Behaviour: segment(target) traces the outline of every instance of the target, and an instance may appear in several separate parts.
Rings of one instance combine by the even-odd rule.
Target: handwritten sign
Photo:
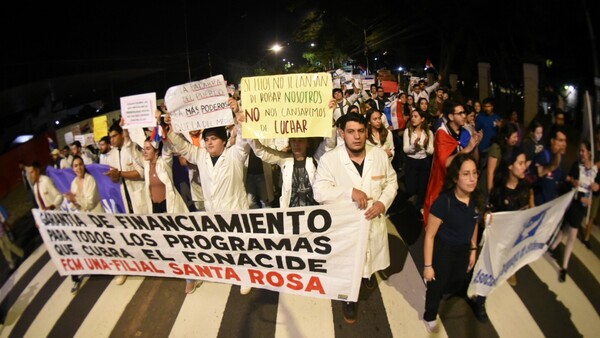
[[[303,74],[295,74],[241,78],[242,109],[244,110],[246,123],[243,124],[243,134],[245,138],[259,139],[264,138],[316,137],[318,136],[327,137],[331,135],[332,117],[332,110],[327,106],[332,96],[332,79],[330,73],[307,73]]]
[[[224,79],[222,75],[218,75],[206,79],[169,88],[165,95],[165,100],[166,106],[171,115],[171,124],[176,132],[186,132],[190,131],[234,124],[233,115],[228,103],[229,97]]]
[[[124,97],[120,97],[121,113],[125,120],[124,129],[133,128],[153,127],[156,126],[156,122],[155,113],[157,108],[156,101],[156,93],[149,93],[145,94],[142,94]]]

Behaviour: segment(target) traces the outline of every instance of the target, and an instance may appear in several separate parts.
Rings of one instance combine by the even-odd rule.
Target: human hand
[[[66,199],[70,202],[72,203],[76,203],[75,195],[71,192],[70,192],[63,194]]]
[[[435,280],[435,272],[432,266],[428,266],[430,267],[425,267],[423,273],[424,280],[425,282],[429,282]]]
[[[471,250],[471,254],[469,259],[469,263],[468,267],[467,272],[471,271],[473,269],[476,262],[476,250]]]
[[[232,97],[231,96],[228,100],[229,105],[231,110],[236,114],[240,113],[240,109],[239,102],[235,99]]]
[[[116,183],[118,182],[120,177],[120,173],[118,169],[114,168],[111,167],[109,171],[104,173],[104,175],[109,176],[112,181]]]
[[[355,188],[353,188],[352,193],[352,201],[356,202],[359,209],[363,210],[367,208],[369,198],[368,197],[364,192]]]
[[[328,106],[332,109],[336,107],[336,100],[332,98],[329,102]]]
[[[381,214],[385,212],[385,207],[383,203],[379,201],[377,201],[373,203],[373,205],[365,212],[365,216],[367,220],[371,220],[381,215]]]

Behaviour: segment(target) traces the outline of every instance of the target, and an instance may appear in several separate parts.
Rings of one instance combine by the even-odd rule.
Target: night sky
[[[387,67],[400,65],[421,67],[429,57],[436,66],[444,66],[439,47],[451,40],[457,56],[446,68],[460,74],[467,67],[473,68],[477,61],[490,61],[496,78],[518,79],[522,62],[552,59],[553,65],[545,71],[541,82],[556,79],[591,83],[594,73],[591,43],[582,3],[589,7],[597,39],[600,22],[599,1],[577,0],[571,2],[534,0],[525,2],[516,0],[498,1],[452,0],[441,2],[426,2],[381,0],[376,2],[288,0],[251,2],[177,0],[173,1],[117,2],[106,1],[100,2],[84,1],[66,6],[56,2],[31,3],[15,2],[0,14],[4,41],[1,62],[0,103],[3,107],[2,114],[16,114],[26,110],[39,110],[44,93],[38,87],[35,95],[27,87],[35,83],[52,83],[58,87],[59,79],[76,75],[144,69],[162,69],[163,78],[175,85],[186,82],[190,77],[195,80],[222,73],[224,64],[237,61],[252,66],[273,55],[269,49],[274,42],[291,43],[289,50],[293,50],[293,34],[310,9],[318,8],[335,19],[348,18],[352,20],[340,20],[360,42],[362,27],[371,26],[388,33],[389,38],[380,40],[373,50],[378,53],[387,52]],[[63,94],[75,103],[95,99],[88,93],[78,101],[75,97],[86,91],[99,92],[104,84],[87,78],[65,87]],[[496,61],[509,59],[522,60],[509,67],[496,66]],[[359,43],[353,56],[361,62],[362,47]],[[438,24],[442,21],[449,23],[446,29]]]

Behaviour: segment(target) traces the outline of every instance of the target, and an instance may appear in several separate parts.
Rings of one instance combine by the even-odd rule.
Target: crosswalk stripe
[[[314,337],[325,338],[330,337],[334,337],[335,333],[333,322],[332,305],[330,300],[307,297],[284,293],[280,293],[279,298],[275,338]]]
[[[206,282],[190,295],[183,294],[183,280],[150,278],[156,283],[154,300],[148,303],[148,310],[139,314],[137,330],[124,331],[119,329],[119,321],[132,320],[126,310],[136,311],[134,297],[148,297],[139,290],[147,277],[130,277],[123,286],[98,280],[107,276],[91,276],[83,285],[79,295],[71,295],[71,278],[59,276],[43,245],[36,249],[0,289],[0,303],[12,305],[0,330],[0,337],[61,337],[60,326],[71,322],[75,327],[70,329],[76,337],[115,337],[153,333],[173,337],[229,337],[234,336],[290,338],[295,337],[334,337],[363,336],[424,337],[429,336],[421,319],[424,306],[425,287],[413,256],[418,253],[406,252],[407,248],[393,224],[389,223],[390,242],[394,245],[394,252],[390,253],[393,263],[387,278],[378,277],[378,287],[374,290],[361,290],[358,323],[351,325],[343,322],[340,302],[326,300],[256,289],[246,296],[240,296],[238,286]],[[593,276],[577,275],[563,283],[558,283],[558,265],[546,255],[541,259],[522,269],[532,283],[519,276],[519,284],[514,288],[503,282],[486,300],[490,324],[478,324],[463,299],[454,298],[444,301],[440,311],[440,332],[434,336],[541,337],[552,333],[591,336],[600,331],[600,320],[597,315],[597,300],[584,292],[580,280],[585,277],[592,286],[600,281],[600,258],[576,241],[571,262]],[[548,291],[537,294],[544,309],[533,311],[527,303],[531,288],[544,288]],[[574,328],[554,331],[548,321],[557,322],[556,315]],[[91,285],[92,280],[101,288],[89,293],[94,297],[84,303],[80,298]],[[558,314],[552,312],[558,305],[564,309]],[[592,236],[598,236],[599,231],[595,228]],[[166,308],[168,313],[155,315]],[[150,324],[159,325],[153,332]]]
[[[579,240],[575,240],[573,249],[572,256],[575,255],[583,264],[589,271],[600,271],[600,259],[591,251],[586,248]],[[597,282],[600,283],[600,273],[593,274],[593,275]],[[566,244],[566,239],[564,239],[562,244]]]
[[[168,335],[180,309],[185,297],[184,289],[185,281],[181,279],[154,277],[146,277],[127,306],[125,308],[111,333],[110,337],[123,337],[144,336],[151,335],[159,337],[164,337]]]
[[[204,337],[208,338],[217,337],[220,325],[222,325],[222,318],[230,291],[232,286],[227,284],[204,282],[193,294],[187,295],[169,335],[171,337],[193,338],[198,337]]]
[[[108,337],[119,319],[124,310],[129,303],[143,281],[145,277],[134,276],[130,276],[123,285],[117,285],[113,282],[110,283],[96,302],[94,306],[88,314],[76,333],[74,337],[81,338]]]
[[[549,257],[545,257],[532,263],[531,262],[530,266],[537,276],[547,284],[549,289],[557,295],[557,299],[563,303],[571,311],[571,320],[580,333],[585,337],[591,337],[596,335],[600,330],[600,321],[596,320],[595,321],[589,320],[591,314],[596,312],[594,308],[585,296],[572,280],[568,278],[563,284],[559,282],[557,277],[558,266],[553,262],[549,262]]]
[[[41,245],[35,250],[30,255],[18,268],[0,288],[0,302],[4,301],[4,300],[7,295],[12,289],[14,285],[18,283],[21,279],[29,270],[35,262],[47,252],[45,246]]]
[[[93,278],[82,277],[82,283],[78,291],[72,295],[73,299],[62,313],[47,336],[47,338],[54,338],[73,337],[81,324],[106,288],[112,279],[113,275],[98,275]]]
[[[403,265],[403,270],[390,276],[387,280],[378,283],[389,320],[391,331],[394,337],[428,337],[429,335],[425,328],[422,318],[425,305],[425,294],[426,288],[417,269],[415,263],[410,255],[408,255]],[[388,221],[387,227],[390,234],[401,241],[400,236],[393,224]],[[438,320],[440,330],[437,336],[442,337],[448,337],[442,322]]]
[[[23,293],[21,293],[6,315],[5,323],[0,334],[0,338],[9,337],[13,329],[18,322],[21,316],[29,304],[36,296],[48,280],[55,274],[56,270],[52,262],[48,261],[40,271],[35,276],[27,286]]]
[[[543,338],[544,335],[529,312],[511,286],[506,283],[502,283],[489,296],[486,300],[487,310],[489,318],[500,337],[526,337],[533,338],[538,337]]]
[[[73,295],[69,292],[72,284],[70,277],[63,278],[63,280],[59,287],[54,291],[52,295],[31,324],[25,335],[27,337],[38,337],[42,334],[46,334],[51,330],[55,323],[62,314],[66,308],[73,299]]]

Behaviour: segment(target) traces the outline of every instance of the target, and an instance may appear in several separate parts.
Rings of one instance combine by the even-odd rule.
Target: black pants
[[[405,154],[403,150],[403,138],[396,129],[395,131],[390,131],[392,134],[393,141],[395,153],[392,159],[392,163],[393,169],[397,171],[398,169],[403,167],[405,160]]]
[[[470,244],[458,245],[451,245],[444,243],[444,241],[436,237],[434,244],[434,248],[432,264],[435,274],[435,279],[427,283],[427,287],[425,305],[424,320],[429,321],[435,320],[437,316],[440,303],[443,295],[456,293],[463,290],[468,276],[467,272],[471,250],[470,249]]]
[[[431,164],[431,157],[419,160],[406,156],[405,161],[405,181],[406,191],[408,196],[417,195],[417,201],[416,206],[417,210],[423,207],[426,192],[430,176]]]
[[[161,202],[157,203],[152,202],[152,212],[155,213],[165,213],[167,212],[166,207],[166,199]]]

